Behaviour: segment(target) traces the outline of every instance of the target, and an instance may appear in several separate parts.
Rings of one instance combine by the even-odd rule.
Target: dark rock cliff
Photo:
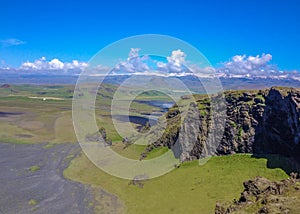
[[[161,138],[147,147],[149,152],[153,147],[166,146],[172,149],[175,155],[183,161],[201,158],[210,155],[223,155],[237,153],[272,154],[281,154],[300,159],[300,89],[274,87],[270,89],[246,91],[228,91],[223,94],[212,96],[211,99],[204,95],[198,95],[193,99],[196,101],[189,104],[188,110],[185,114],[181,114],[177,105],[173,107],[166,113],[167,126]],[[224,102],[220,102],[223,98]]]

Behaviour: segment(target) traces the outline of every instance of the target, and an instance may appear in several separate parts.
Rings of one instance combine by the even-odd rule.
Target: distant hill
[[[289,78],[276,78],[244,77],[241,78],[237,77],[220,77],[219,79],[222,85],[224,90],[256,89],[263,89],[275,86],[296,87],[300,87],[300,81],[295,79]],[[12,74],[7,74],[1,75],[0,80],[0,84],[76,84],[78,77],[77,75],[56,75],[34,74],[18,74],[14,73]],[[196,93],[205,93],[205,88],[202,86],[201,81],[205,81],[207,82],[211,81],[210,78],[200,78],[200,79],[195,76],[187,75],[188,76],[172,77],[167,78],[177,78],[183,82],[190,90]],[[116,85],[120,84],[130,77],[129,75],[116,75],[105,77],[103,82]],[[100,82],[104,77],[93,77],[93,81],[97,81]]]

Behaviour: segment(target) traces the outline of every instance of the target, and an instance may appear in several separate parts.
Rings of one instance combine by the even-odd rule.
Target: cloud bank
[[[238,55],[234,56],[228,61],[222,64],[218,67],[201,67],[186,60],[187,54],[183,51],[179,49],[172,51],[169,56],[162,59],[158,59],[152,56],[142,55],[139,54],[140,48],[131,48],[128,54],[128,58],[119,62],[116,66],[110,68],[104,65],[99,65],[95,68],[91,68],[86,62],[79,62],[78,60],[74,60],[71,62],[63,62],[56,58],[49,60],[43,57],[32,62],[29,61],[22,63],[20,67],[16,68],[10,68],[0,69],[0,72],[6,72],[10,71],[32,73],[63,74],[79,74],[83,71],[89,69],[96,75],[98,70],[99,74],[105,74],[110,71],[109,75],[147,75],[170,76],[180,76],[195,75],[201,77],[213,77],[236,78],[288,78],[295,79],[300,81],[300,73],[297,71],[283,71],[278,69],[276,65],[271,64],[272,56],[271,54],[265,54],[254,56]]]
[[[237,55],[231,58],[231,60],[225,63],[220,67],[216,69],[216,75],[231,78],[235,77],[252,78],[289,78],[293,79],[300,80],[300,73],[297,71],[287,71],[279,70],[276,65],[270,63],[272,59],[272,54],[262,54],[261,56],[259,55],[255,56]]]
[[[22,64],[19,69],[21,70],[32,71],[59,71],[66,72],[72,70],[76,70],[80,71],[88,67],[88,64],[84,62],[79,62],[78,60],[74,60],[71,62],[65,62],[65,63],[56,58],[53,59],[49,61],[47,61],[45,57],[43,57],[39,59],[34,61],[35,62],[29,62],[29,61],[22,63]]]
[[[180,76],[188,74],[192,74],[192,71],[187,67],[185,59],[187,55],[182,51],[180,49],[172,51],[171,55],[167,57],[161,61],[150,56],[145,55],[141,56],[139,54],[140,48],[132,48],[129,53],[127,60],[119,62],[112,70],[111,74],[114,75],[134,74],[139,75],[148,75],[171,76]]]
[[[272,55],[270,54],[262,54],[261,56],[257,55],[256,57],[252,56],[246,57],[246,55],[237,55],[233,57],[232,58],[229,62],[224,63],[223,67],[219,68],[217,72],[222,73],[229,75],[246,75],[251,76],[264,75],[268,75],[273,74],[279,72],[275,65],[270,65],[269,63],[272,59]]]
[[[150,58],[147,56],[141,56],[140,58],[139,53],[140,49],[138,48],[131,48],[130,53],[129,51],[128,57],[126,61],[122,61],[119,63],[113,68],[111,73],[115,75],[118,74],[128,74],[141,73],[146,72],[150,70],[150,67],[148,66],[147,61]]]

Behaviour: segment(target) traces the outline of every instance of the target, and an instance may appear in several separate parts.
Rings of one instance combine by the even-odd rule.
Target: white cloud
[[[190,74],[191,74],[191,70],[187,67],[186,57],[187,55],[181,50],[180,49],[172,51],[171,56],[168,56],[167,59],[167,63],[161,62],[157,62],[157,70],[173,75],[175,74],[180,75],[185,74],[183,75]]]
[[[57,70],[64,69],[64,63],[63,63],[59,60],[55,58],[56,59],[53,59],[48,63],[50,71],[51,70]]]
[[[220,76],[245,78],[252,78],[254,77],[261,78],[288,79],[300,80],[300,72],[295,70],[293,71],[283,71],[278,69],[276,65],[270,63],[272,59],[272,54],[262,54],[260,57],[259,55],[255,56],[237,55],[233,57],[229,62],[224,63],[222,67],[216,69],[216,75],[220,77]]]
[[[266,76],[275,75],[279,74],[279,71],[275,65],[269,64],[269,63],[272,59],[272,55],[270,54],[262,54],[260,57],[259,55],[255,56],[237,55],[233,57],[232,57],[231,61],[224,63],[223,67],[222,67],[218,69],[218,73],[223,73],[227,75],[235,75],[256,76]]]
[[[18,39],[12,38],[8,38],[10,39],[0,40],[0,42],[3,47],[16,46],[24,44],[26,44],[26,42]]]
[[[130,53],[129,51],[128,57],[126,61],[122,61],[113,68],[112,72],[115,74],[117,73],[122,74],[126,74],[149,71],[150,69],[146,62],[149,58],[148,56],[139,56],[139,54],[140,48],[131,48]]]
[[[113,68],[111,74],[116,75],[123,75],[125,74],[130,75],[134,74],[135,75],[146,75],[169,76],[180,76],[195,75],[201,77],[209,77],[215,74],[216,70],[212,67],[200,67],[197,65],[186,61],[187,54],[183,51],[179,49],[171,51],[170,56],[166,56],[165,60],[160,60],[154,59],[148,56],[139,56],[140,48],[131,48],[130,52],[129,52],[127,60],[121,62]]]
[[[80,62],[76,60],[74,60],[71,62],[63,62],[56,58],[53,59],[49,61],[47,61],[45,57],[41,57],[43,58],[38,59],[33,62],[29,62],[29,61],[22,63],[22,64],[19,69],[19,70],[23,70],[32,71],[32,70],[37,71],[60,71],[67,72],[71,70],[82,70],[88,67],[88,64],[84,62]]]
[[[115,66],[112,70],[112,74],[116,75],[117,74],[124,74],[147,75],[151,74],[155,75],[172,76],[186,75],[191,72],[187,67],[185,62],[186,54],[179,49],[171,52],[170,56],[166,57],[166,62],[157,61],[146,55],[140,56],[139,54],[140,48],[131,48],[130,52],[129,52],[127,60],[121,62]]]
[[[180,49],[172,51],[172,53],[170,57],[167,57],[168,62],[174,65],[174,66],[178,66],[179,67],[183,64],[185,63],[186,54],[182,51]]]

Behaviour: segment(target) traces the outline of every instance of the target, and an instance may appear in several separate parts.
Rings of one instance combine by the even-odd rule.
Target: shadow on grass
[[[262,158],[267,159],[267,167],[271,169],[280,168],[286,172],[289,176],[292,172],[296,172],[299,173],[300,171],[300,164],[294,158],[286,156],[275,154],[254,154],[250,157],[259,159]]]
[[[157,121],[158,120],[150,118],[146,117],[138,116],[117,115],[116,114],[115,118],[120,121],[123,122],[128,122],[136,124],[141,126],[145,126],[148,122],[151,125],[156,125]]]

